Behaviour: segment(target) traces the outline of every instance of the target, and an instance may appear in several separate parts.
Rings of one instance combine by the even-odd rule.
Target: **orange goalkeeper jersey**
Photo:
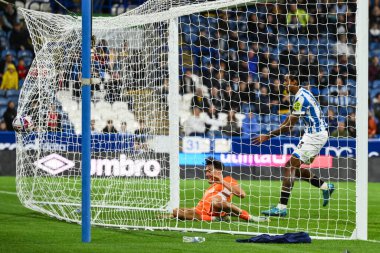
[[[220,183],[214,183],[206,190],[202,198],[196,207],[196,212],[201,215],[217,216],[221,214],[215,210],[212,210],[212,206],[211,205],[212,199],[216,196],[221,196],[223,200],[225,200],[229,202],[231,202],[232,196],[232,192],[225,187]],[[225,182],[229,182],[232,186],[238,185],[238,182],[236,180],[229,176],[228,176],[223,179]]]

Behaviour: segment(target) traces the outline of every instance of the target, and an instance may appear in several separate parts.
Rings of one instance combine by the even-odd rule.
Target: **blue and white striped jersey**
[[[301,87],[294,98],[294,102],[292,108],[292,114],[295,115],[301,116],[306,128],[305,131],[307,133],[316,133],[324,131],[328,129],[328,126],[323,118],[324,116],[318,101],[315,98],[311,92]]]

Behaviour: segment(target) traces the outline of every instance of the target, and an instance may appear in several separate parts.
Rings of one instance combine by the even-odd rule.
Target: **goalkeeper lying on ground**
[[[254,221],[256,222],[269,220],[267,218],[251,216],[247,211],[243,210],[231,203],[233,195],[243,199],[246,195],[246,194],[242,188],[241,188],[236,180],[229,176],[223,177],[222,173],[223,169],[223,164],[219,161],[212,158],[206,158],[206,177],[211,185],[205,192],[202,198],[195,208],[178,208],[174,209],[172,214],[174,218],[185,220],[193,220],[214,221],[223,220],[228,217],[228,215],[236,216],[247,221]]]

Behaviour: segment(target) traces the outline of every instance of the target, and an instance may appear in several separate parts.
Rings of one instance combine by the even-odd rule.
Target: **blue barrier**
[[[299,138],[281,137],[274,138],[260,146],[251,145],[249,138],[233,137],[231,140],[231,147],[227,153],[236,154],[271,154],[275,155],[284,154],[290,154],[299,142]],[[54,150],[76,152],[81,152],[81,135],[69,134],[61,132],[55,133],[44,133],[39,135],[39,139],[38,148],[35,141],[36,135],[32,133],[25,135],[23,139],[23,144],[33,149],[44,147],[47,149]],[[140,142],[147,136],[142,136],[123,134],[93,134],[91,137],[91,144],[92,152],[121,151],[119,152],[133,151],[135,142]],[[321,151],[321,155],[337,156],[342,157],[355,157],[356,153],[356,143],[355,139],[349,138],[330,138],[326,145]],[[370,157],[375,156],[379,156],[380,152],[380,139],[370,139],[368,143],[368,152]],[[15,144],[15,132],[0,132],[0,144]],[[214,141],[210,141],[210,152],[205,153],[214,153],[213,149]],[[8,147],[6,145],[0,145],[0,149]],[[188,152],[187,158],[188,160],[191,156]],[[197,153],[196,151],[192,153]]]

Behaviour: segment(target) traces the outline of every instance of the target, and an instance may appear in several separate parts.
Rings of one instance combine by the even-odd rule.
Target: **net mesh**
[[[93,34],[96,38],[92,51],[91,73],[93,78],[91,112],[92,145],[91,162],[92,185],[91,192],[93,224],[123,227],[136,227],[247,233],[280,233],[305,230],[315,236],[328,237],[350,237],[355,227],[355,153],[343,148],[355,146],[355,112],[356,96],[355,29],[356,1],[311,3],[299,0],[292,4],[281,1],[155,1],[147,2],[134,10],[113,18],[93,18]],[[31,116],[35,127],[32,132],[17,134],[17,179],[18,195],[24,205],[59,218],[79,222],[81,217],[80,203],[81,155],[80,141],[81,137],[81,20],[75,17],[38,12],[22,9],[34,46],[36,57],[22,89],[18,114]],[[256,216],[278,203],[284,166],[306,130],[303,122],[298,123],[291,132],[257,146],[250,144],[253,137],[277,129],[292,109],[293,97],[284,87],[284,74],[296,73],[298,83],[316,97],[331,137],[312,165],[312,171],[326,181],[334,181],[336,190],[328,207],[322,207],[322,191],[297,178],[288,205],[288,216],[263,223],[248,222],[234,217],[231,221],[213,222],[166,219],[161,216],[172,209],[168,203],[177,193],[170,192],[171,180],[180,180],[179,206],[190,208],[195,206],[209,186],[205,179],[203,159],[211,155],[227,165],[223,175],[235,178],[248,195],[243,199],[234,196],[232,203]],[[169,62],[169,19],[178,18],[179,60],[178,94],[169,94],[169,69],[178,69]],[[179,133],[169,133],[169,96],[179,101],[179,115],[171,115],[170,120],[180,120],[180,145],[177,153],[170,153],[171,138]],[[170,163],[170,155],[180,156],[180,178],[170,178],[170,171],[179,168]]]

